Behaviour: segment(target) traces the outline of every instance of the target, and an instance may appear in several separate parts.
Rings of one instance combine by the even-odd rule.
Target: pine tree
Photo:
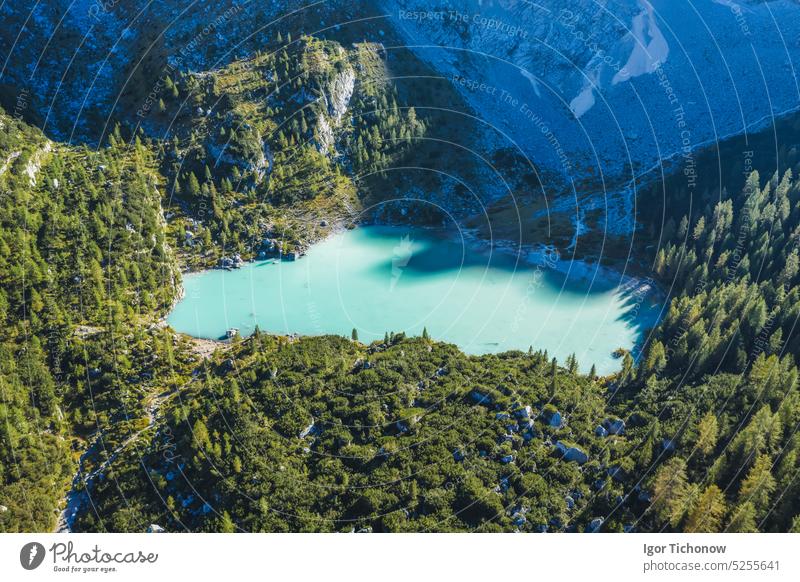
[[[705,228],[705,217],[701,216],[698,220],[696,224],[692,234],[692,238],[696,241],[700,239],[704,232]]]
[[[663,344],[658,340],[654,340],[650,345],[647,356],[640,366],[639,373],[641,379],[647,376],[647,375],[660,372],[666,365],[666,353]]]
[[[741,483],[739,494],[739,499],[741,503],[751,503],[756,511],[757,515],[762,515],[769,507],[771,496],[776,487],[775,479],[772,474],[772,462],[768,455],[762,454],[757,457],[747,476]]]
[[[204,450],[210,448],[210,440],[208,431],[206,426],[199,418],[195,423],[192,430],[194,442],[197,449]]]
[[[654,269],[655,273],[660,276],[664,276],[665,273],[666,261],[665,253],[662,247],[658,252],[656,258]]]
[[[800,259],[796,250],[786,258],[784,269],[780,277],[780,282],[786,286],[790,285],[800,270]]]
[[[684,530],[688,533],[716,533],[720,531],[722,520],[726,510],[726,506],[723,493],[717,485],[711,485],[707,487],[689,512]]]
[[[726,532],[741,533],[752,533],[758,531],[756,520],[756,513],[753,504],[748,501],[736,507],[732,512],[729,522],[725,529]]]
[[[789,533],[800,533],[800,515],[798,515],[793,518]]]
[[[688,491],[688,481],[686,473],[686,462],[679,457],[674,457],[656,469],[653,485],[653,498],[652,507],[659,520],[663,522],[668,522],[674,527],[681,521],[686,508],[686,499]]]
[[[689,222],[687,216],[683,216],[678,226],[677,239],[680,241],[684,241],[687,235],[689,226]]]
[[[188,192],[191,197],[195,198],[199,196],[201,190],[199,182],[197,178],[194,173],[190,171],[188,181]]]
[[[630,353],[626,351],[623,357],[622,368],[619,374],[621,384],[627,383],[631,378],[633,370],[634,365],[634,361]]]
[[[698,424],[698,436],[696,445],[699,453],[703,456],[707,456],[713,452],[716,447],[718,435],[718,424],[717,419],[713,412],[709,411],[701,418]]]
[[[577,373],[578,365],[576,355],[573,353],[568,356],[566,362],[566,366],[571,375]]]
[[[354,327],[351,332],[351,340],[355,342],[356,342],[359,340],[358,333],[357,329]]]
[[[219,523],[219,529],[218,527],[220,533],[234,533],[236,529],[235,525],[232,520],[228,512],[224,511]]]

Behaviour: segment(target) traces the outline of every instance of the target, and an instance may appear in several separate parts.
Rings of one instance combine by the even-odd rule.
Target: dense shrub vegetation
[[[583,525],[598,511],[606,513],[623,490],[608,478],[608,467],[625,464],[621,438],[600,438],[592,431],[607,418],[602,385],[555,365],[542,353],[468,357],[452,346],[397,335],[368,347],[338,337],[312,338],[291,342],[258,334],[204,371],[204,380],[174,399],[166,419],[140,464],[132,462],[114,471],[117,480],[122,470],[130,483],[153,481],[166,504],[149,488],[127,487],[129,509],[133,503],[139,513],[116,519],[114,528],[137,531],[153,521],[171,529],[214,530],[234,527],[247,531],[346,531],[370,528],[374,531],[496,531],[517,527],[530,531]],[[107,478],[95,491],[102,515],[110,515],[119,500],[115,482]],[[585,452],[590,460],[584,464],[563,460],[558,441]],[[89,512],[80,526],[97,529],[98,520]],[[601,495],[593,484],[600,480],[606,484]]]

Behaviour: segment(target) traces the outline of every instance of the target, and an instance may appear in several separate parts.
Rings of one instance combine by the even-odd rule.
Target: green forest
[[[414,140],[434,131],[438,114],[414,110],[408,91],[391,82],[380,44],[356,43],[350,46],[304,36],[210,72],[168,75],[158,102],[139,127],[118,123],[98,150],[55,142],[7,112],[0,117],[0,532],[53,531],[67,518],[72,532],[143,532],[155,525],[167,531],[325,532],[498,531],[549,532],[800,532],[800,397],[796,356],[800,349],[800,166],[772,176],[750,172],[743,187],[710,191],[704,209],[672,203],[659,247],[651,250],[654,280],[669,292],[662,320],[648,335],[639,357],[622,353],[619,372],[607,377],[581,373],[575,356],[559,362],[535,344],[528,350],[473,357],[425,332],[420,338],[388,331],[384,340],[366,344],[354,336],[286,337],[260,331],[203,349],[201,343],[171,330],[163,319],[181,295],[181,272],[217,266],[227,257],[303,251],[335,226],[357,224],[360,210],[390,180],[385,170],[415,156]]]

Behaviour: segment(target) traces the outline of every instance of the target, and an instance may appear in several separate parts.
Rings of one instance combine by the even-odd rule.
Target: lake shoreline
[[[424,322],[440,341],[456,344],[466,354],[500,353],[535,346],[556,352],[575,351],[586,361],[609,371],[611,353],[621,348],[636,354],[651,325],[642,323],[653,314],[655,284],[652,280],[634,277],[596,263],[565,260],[552,250],[512,246],[495,241],[492,245],[468,233],[433,227],[410,227],[364,224],[352,229],[337,229],[309,248],[309,255],[304,262],[273,259],[249,261],[236,269],[195,271],[184,281],[181,306],[164,317],[164,323],[184,335],[226,345],[225,330],[236,329],[246,338],[257,325],[268,334],[279,336],[347,335],[355,327],[366,344],[383,336],[382,328],[420,334]],[[344,238],[334,242],[334,234]],[[562,360],[568,353],[557,353]]]

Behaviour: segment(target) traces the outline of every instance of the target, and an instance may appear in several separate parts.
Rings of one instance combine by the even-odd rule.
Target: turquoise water
[[[387,330],[419,336],[425,326],[434,339],[455,343],[468,354],[493,353],[513,349],[544,348],[561,361],[574,352],[585,370],[594,362],[600,374],[616,371],[620,362],[611,355],[617,347],[632,348],[642,330],[655,322],[657,307],[648,295],[620,291],[616,282],[566,280],[564,276],[546,267],[533,267],[510,255],[465,242],[451,233],[400,227],[363,227],[335,235],[312,247],[306,256],[295,262],[256,261],[234,271],[213,270],[184,276],[185,296],[168,317],[168,323],[176,330],[201,338],[219,339],[230,328],[238,328],[243,335],[251,334],[257,323],[263,331],[280,334],[297,333],[307,335],[336,334],[348,336],[355,327],[362,343],[383,338]]]

